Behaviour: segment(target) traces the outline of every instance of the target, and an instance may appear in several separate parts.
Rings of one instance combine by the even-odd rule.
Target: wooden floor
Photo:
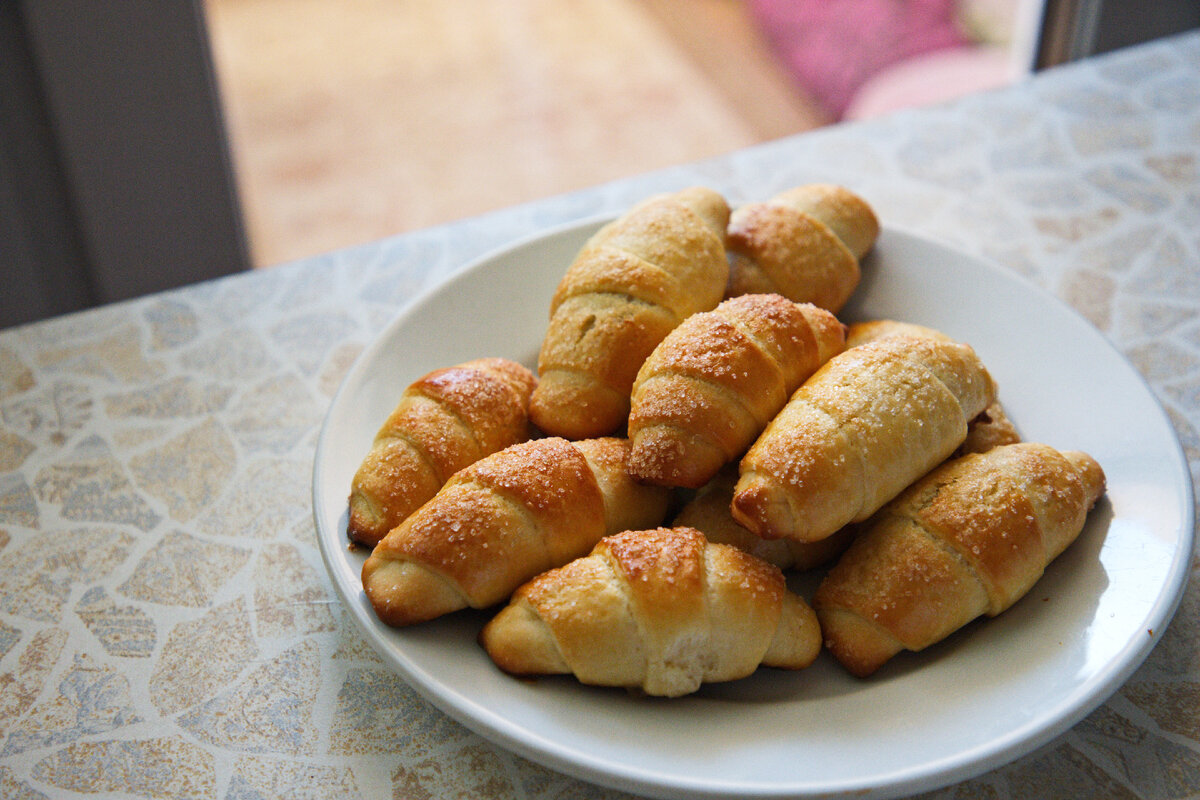
[[[692,161],[823,124],[825,120],[782,74],[737,0],[496,0],[205,0],[239,187],[256,267],[270,265],[678,163]]]

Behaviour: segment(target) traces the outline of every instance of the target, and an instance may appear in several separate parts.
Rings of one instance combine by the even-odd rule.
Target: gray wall
[[[0,328],[248,269],[249,261],[201,0],[25,0],[0,2]]]

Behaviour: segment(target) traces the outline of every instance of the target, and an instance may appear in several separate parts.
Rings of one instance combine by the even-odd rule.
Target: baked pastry
[[[733,547],[708,543],[700,532],[686,528],[628,531],[602,540],[588,556],[536,577],[516,591],[509,605],[484,627],[479,640],[501,670],[517,675],[573,674],[585,684],[638,688],[650,695],[678,696],[694,692],[705,682],[727,681],[747,676],[761,665],[793,669],[809,666],[820,650],[820,635],[814,613],[802,599],[788,591],[780,570]]]
[[[405,388],[396,406],[376,434],[371,447],[352,480],[349,502],[348,536],[355,542],[372,547],[389,531],[436,493],[452,474],[483,457],[530,438],[529,400],[537,379],[531,371],[517,362],[501,358],[484,358],[433,371]]]
[[[672,525],[694,528],[702,532],[710,542],[735,546],[784,570],[804,571],[828,564],[843,552],[853,537],[856,525],[847,525],[826,538],[811,542],[803,542],[792,539],[764,539],[751,532],[733,518],[730,507],[738,475],[736,464],[721,469],[711,481],[686,502],[672,521]]]
[[[852,323],[848,326],[845,346],[849,348],[891,336],[905,335],[938,339],[944,341],[955,341],[951,337],[940,331],[931,327],[903,321],[887,319],[874,319]]]
[[[587,242],[567,270],[552,299],[550,322],[537,360],[540,382],[531,399],[531,416],[538,427],[549,434],[575,439],[608,435],[618,430],[628,418],[630,393],[638,369],[657,344],[689,315],[714,308],[721,301],[729,270],[723,242],[730,209],[724,199],[711,189],[696,187],[646,200],[603,228]]]
[[[967,423],[994,400],[995,383],[970,346],[926,337],[894,336],[850,348],[830,360],[794,393],[783,410],[776,416],[740,462],[740,476],[731,506],[734,518],[759,536],[814,541],[829,536],[846,524],[865,519],[904,488],[952,454],[967,436]]]
[[[659,525],[667,513],[671,490],[634,483],[627,471],[628,441],[611,437],[573,442],[555,437],[515,444],[460,471],[432,498],[380,541],[362,567],[363,588],[378,617],[388,625],[401,626],[425,621],[465,607],[484,608],[506,600],[514,589],[535,575],[587,553],[604,536],[624,530]]]
[[[1003,446],[950,461],[920,480],[876,514],[819,586],[813,599],[828,649],[851,673],[865,678],[902,649],[917,651],[941,640],[981,615],[996,616],[1024,596],[1040,577],[1046,566],[1080,534],[1089,510],[1104,491],[1105,477],[1100,465],[1086,453],[1057,451],[1043,444],[1023,443]]]
[[[1020,442],[1019,432],[1007,415],[1001,403],[997,399],[968,423],[968,435],[954,455],[960,455],[971,452],[981,452],[996,446]],[[890,336],[902,335],[923,336],[948,341],[953,341],[949,336],[933,328],[912,323],[884,319],[853,323],[848,328],[846,347],[853,347]]]
[[[831,313],[810,304],[798,304],[774,294],[754,294],[728,299],[711,311],[694,314],[676,328],[656,347],[642,366],[633,385],[628,431],[632,446],[630,469],[638,479],[659,484],[692,488],[703,486],[723,465],[740,457],[804,380],[844,347],[845,328]]]
[[[845,304],[861,281],[860,260],[874,245],[880,230],[878,221],[869,204],[858,195],[843,187],[829,184],[810,184],[787,190],[766,201],[741,206],[732,213],[728,230],[728,249],[730,256],[730,274],[726,296],[756,293],[777,293],[797,302],[809,302],[836,313]]]
[[[992,403],[969,422],[967,436],[961,446],[955,451],[955,455],[963,455],[969,453],[981,453],[998,446],[1021,442],[1020,434],[1014,424],[1008,417],[1001,403],[997,400]]]

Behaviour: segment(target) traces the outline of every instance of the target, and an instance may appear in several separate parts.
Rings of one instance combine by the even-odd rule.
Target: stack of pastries
[[[846,325],[837,316],[860,282],[860,262],[875,244],[880,226],[869,204],[844,187],[814,183],[732,210],[721,195],[703,186],[651,197],[601,229],[581,248],[555,292],[536,371],[503,358],[482,358],[426,374],[403,392],[351,483],[348,537],[371,551],[362,568],[363,589],[381,621],[397,627],[420,623],[466,608],[489,610],[478,640],[499,669],[515,675],[568,674],[587,684],[624,687],[662,696],[688,695],[706,682],[740,679],[762,666],[801,670],[826,650],[852,674],[866,678],[902,650],[921,651],[979,617],[996,615],[1018,601],[1083,528],[1088,512],[1104,491],[1104,472],[1090,455],[1022,441],[999,401],[996,383],[970,345],[909,321],[872,320]],[[787,588],[786,573],[823,569],[818,588],[808,600]]]

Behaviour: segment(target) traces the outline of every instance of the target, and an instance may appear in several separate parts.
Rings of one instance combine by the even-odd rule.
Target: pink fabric
[[[1011,80],[1011,59],[1006,49],[995,47],[969,47],[944,50],[909,59],[881,71],[860,88],[843,115],[845,119],[864,119],[890,113],[899,109],[918,107],[947,101],[969,93],[1004,86]]]
[[[967,44],[969,40],[956,28],[953,17],[955,0],[748,0],[748,6],[790,72],[836,118],[842,117],[858,89],[872,76],[893,64],[916,55]]]

